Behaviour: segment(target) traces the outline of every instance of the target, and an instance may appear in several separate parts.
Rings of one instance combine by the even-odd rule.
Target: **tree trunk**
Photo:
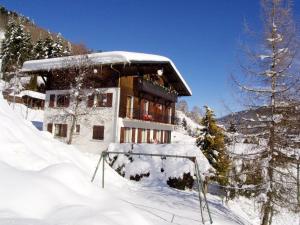
[[[300,164],[298,161],[297,166],[297,196],[298,206],[300,209]]]
[[[76,117],[73,115],[72,114],[71,121],[71,126],[68,141],[67,139],[67,144],[72,144],[73,137],[76,121]]]

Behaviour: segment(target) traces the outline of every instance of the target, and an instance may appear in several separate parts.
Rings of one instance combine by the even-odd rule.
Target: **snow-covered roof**
[[[118,51],[110,51],[112,52],[92,53],[87,55],[88,59],[95,65],[114,64],[126,64],[142,62],[152,63],[170,63],[170,64],[191,96],[193,94],[190,88],[187,84],[183,77],[178,70],[173,62],[168,58],[163,56],[150,54],[132,52]],[[72,56],[55,58],[38,60],[32,60],[24,62],[22,69],[23,72],[46,71],[49,71],[54,69],[58,69],[70,67],[77,64],[81,60],[82,54],[77,56]]]
[[[45,94],[42,93],[29,90],[25,90],[23,91],[22,91],[18,94],[15,96],[21,97],[25,96],[29,96],[33,98],[44,100],[45,100]],[[12,95],[11,93],[10,95]]]

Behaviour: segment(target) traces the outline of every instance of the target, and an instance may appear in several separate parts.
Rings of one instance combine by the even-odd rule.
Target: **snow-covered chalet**
[[[89,72],[84,76],[89,76],[92,83],[87,82],[81,88],[87,92],[86,98],[81,99],[80,105],[91,112],[80,117],[76,122],[76,126],[72,143],[84,151],[96,153],[105,150],[109,143],[170,143],[172,130],[174,126],[175,104],[179,96],[192,96],[191,90],[180,73],[171,60],[165,57],[156,55],[130,52],[113,51],[113,52],[94,53],[83,56],[90,61]],[[74,79],[68,68],[78,65],[78,61],[82,56],[69,56],[57,58],[26,61],[23,65],[22,72],[27,75],[42,77],[46,84],[45,112],[43,129],[49,131],[54,136],[64,141],[69,137],[71,124],[69,120],[61,115],[71,106],[74,97],[71,91],[70,79]]]

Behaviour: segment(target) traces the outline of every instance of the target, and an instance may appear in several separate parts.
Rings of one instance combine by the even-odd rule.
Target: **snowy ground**
[[[23,119],[18,113],[13,111],[0,96],[0,175],[1,179],[0,192],[0,225],[7,225],[121,225],[154,225],[177,224],[186,225],[201,224],[197,193],[193,191],[177,191],[159,183],[143,181],[139,183],[122,178],[106,165],[105,171],[105,189],[100,188],[101,176],[100,172],[92,185],[90,181],[99,156],[81,153],[73,147],[64,144],[54,139],[46,132],[41,132],[34,128],[30,122]],[[257,224],[257,216],[249,209],[254,205],[246,205],[246,201],[235,202],[229,203],[229,208],[222,204],[220,199],[209,195],[209,203],[212,213],[213,220],[215,225],[240,224]],[[297,224],[294,216],[286,223],[276,223],[279,224]],[[188,139],[177,134],[178,142],[180,138]]]

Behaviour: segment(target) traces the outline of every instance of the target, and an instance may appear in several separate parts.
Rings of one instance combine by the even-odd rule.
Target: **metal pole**
[[[197,158],[194,156],[190,156],[176,155],[160,154],[155,154],[145,153],[141,153],[125,152],[106,152],[106,154],[115,154],[132,155],[141,155],[155,157],[161,157],[178,158],[182,158],[189,159],[194,161]]]
[[[213,222],[210,211],[208,203],[205,192],[203,186],[203,184],[200,172],[198,165],[198,163],[196,159],[195,161],[196,167],[199,179],[200,179],[201,187],[204,197],[204,198],[207,208],[210,221],[211,225]]]
[[[201,192],[200,194],[201,190],[200,185],[199,176],[197,172],[197,167],[195,162],[195,171],[197,183],[198,190],[198,194],[200,206],[200,210],[201,214],[202,223],[205,224],[204,218],[203,216],[202,205]]]
[[[300,162],[298,162],[297,165],[297,198],[299,206],[300,206]]]
[[[102,155],[103,153],[102,162],[102,188],[104,188],[104,179],[105,167],[105,163],[106,153],[103,152]]]
[[[102,152],[101,154],[97,164],[96,168],[92,177],[91,182],[93,182],[95,178],[97,172],[102,158]]]

